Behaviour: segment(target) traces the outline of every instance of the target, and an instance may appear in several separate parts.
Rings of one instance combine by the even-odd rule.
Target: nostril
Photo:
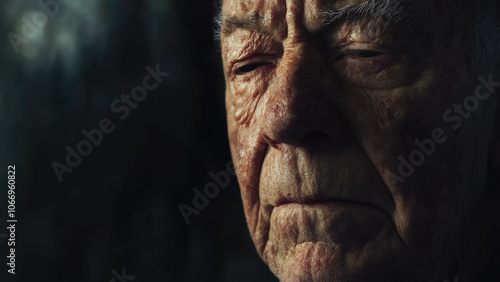
[[[306,143],[304,144],[311,143],[316,143],[323,142],[329,139],[329,135],[323,132],[317,131],[313,131],[308,133],[302,138],[302,142]]]
[[[280,148],[281,150],[281,143],[279,142],[277,142],[273,140],[265,135],[262,135],[262,138],[272,147],[279,150]]]

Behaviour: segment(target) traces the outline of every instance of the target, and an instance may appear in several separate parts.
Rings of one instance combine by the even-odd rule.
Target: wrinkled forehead
[[[246,18],[257,15],[265,20],[269,25],[277,29],[284,27],[280,25],[286,25],[286,17],[301,17],[306,29],[311,30],[317,29],[323,20],[325,12],[338,10],[347,6],[355,6],[369,1],[365,0],[224,0],[223,11],[224,16],[228,18]],[[400,0],[391,0],[395,2]]]
[[[463,5],[456,5],[462,1],[456,0],[421,0],[417,1],[407,0],[223,0],[223,8],[222,10],[224,19],[252,19],[253,21],[257,18],[260,23],[275,32],[282,33],[286,32],[287,26],[287,18],[294,17],[294,21],[299,20],[307,31],[313,32],[321,27],[325,20],[325,15],[335,15],[337,11],[344,12],[354,11],[358,8],[362,8],[355,12],[366,13],[366,16],[378,16],[383,17],[398,10],[413,20],[421,29],[432,30],[439,26],[442,30],[445,25],[455,25],[457,22],[465,20],[463,16],[459,16],[457,9],[464,13]]]
[[[369,2],[371,0],[224,0],[223,12],[228,16],[233,17],[233,16],[252,15],[257,13],[263,16],[272,12],[282,13],[286,13],[287,10],[298,9],[303,9],[307,15],[314,16],[319,11],[327,9],[338,9],[350,5],[357,5],[365,2]],[[397,2],[400,0],[388,0],[393,2]]]

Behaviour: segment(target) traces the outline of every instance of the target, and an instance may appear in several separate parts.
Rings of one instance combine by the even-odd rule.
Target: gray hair
[[[214,39],[217,45],[220,47],[220,43],[222,30],[223,22],[223,11],[222,13],[223,0],[214,0],[214,7],[216,7],[216,15],[213,19],[214,25],[214,30],[213,28],[214,34]]]

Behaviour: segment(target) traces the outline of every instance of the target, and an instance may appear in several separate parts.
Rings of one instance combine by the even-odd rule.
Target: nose
[[[299,146],[305,146],[328,142],[339,142],[345,130],[345,126],[336,102],[336,92],[341,91],[338,87],[341,83],[335,83],[335,79],[328,70],[325,62],[320,53],[316,51],[312,45],[307,43],[294,43],[292,47],[286,48],[281,61],[276,70],[274,82],[270,88],[269,95],[264,108],[262,128],[262,137],[271,146],[278,149],[284,144]]]

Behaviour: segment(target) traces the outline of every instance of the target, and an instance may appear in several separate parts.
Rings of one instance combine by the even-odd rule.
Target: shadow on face
[[[490,226],[477,206],[485,207],[484,201],[490,193],[487,169],[498,170],[498,127],[493,126],[500,77],[495,72],[481,72],[473,68],[462,35],[471,20],[457,27],[457,15],[467,14],[458,8],[443,11],[443,4],[410,3],[394,1],[260,1],[226,0],[223,7],[221,46],[226,82],[226,101],[229,138],[250,231],[259,254],[281,281],[439,281],[458,275],[470,280],[475,270],[458,267],[479,252],[478,242],[486,237],[471,235],[471,230],[479,230],[477,217],[484,226]]]

